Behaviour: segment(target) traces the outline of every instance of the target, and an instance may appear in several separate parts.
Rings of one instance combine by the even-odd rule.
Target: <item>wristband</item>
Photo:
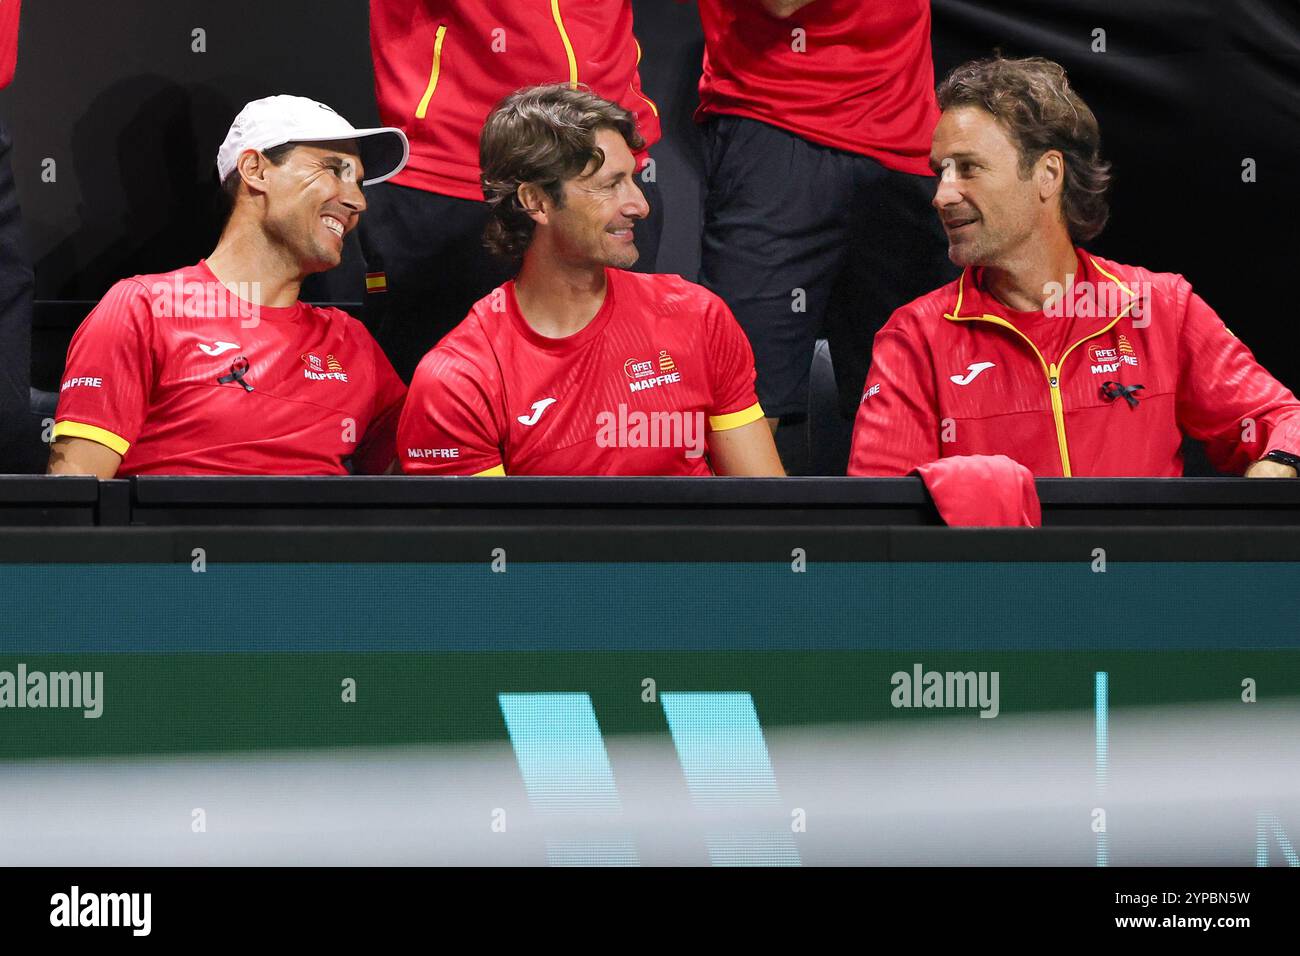
[[[1267,460],[1289,466],[1296,470],[1298,475],[1300,475],[1300,457],[1284,451],[1278,450],[1274,450],[1265,455],[1262,460]]]

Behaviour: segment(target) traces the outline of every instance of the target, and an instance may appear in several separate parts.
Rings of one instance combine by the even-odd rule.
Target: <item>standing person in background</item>
[[[651,217],[636,227],[640,271],[654,272],[662,219],[648,151],[661,136],[657,106],[641,93],[638,65],[642,53],[634,35],[630,0],[371,0],[370,27],[377,99],[383,124],[404,129],[413,147],[408,167],[390,183],[368,192],[369,211],[359,233],[368,273],[364,320],[404,379],[409,380],[419,359],[463,318],[473,304],[511,276],[507,267],[484,248],[482,235],[491,215],[480,186],[479,136],[488,114],[505,96],[523,87],[552,82],[585,87],[633,112],[645,147],[636,153],[637,182],[650,203]]]
[[[810,366],[817,337],[829,338],[842,416],[851,420],[860,399],[874,334],[895,309],[953,276],[942,235],[929,204],[935,185],[926,160],[936,119],[929,0],[698,0],[706,45],[697,119],[705,135],[706,188],[700,281],[728,303],[753,344],[758,368],[758,396],[772,426],[807,415]]]
[[[26,252],[15,182],[11,167],[12,142],[6,127],[0,122],[0,358],[0,472],[30,472],[38,470],[41,464],[36,425],[30,411],[30,383],[33,276]],[[16,65],[20,7],[20,0],[0,0],[0,89],[7,87],[13,78]]]

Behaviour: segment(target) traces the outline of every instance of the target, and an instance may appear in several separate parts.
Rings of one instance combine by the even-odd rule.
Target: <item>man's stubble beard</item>
[[[337,253],[331,248],[326,248],[309,230],[304,236],[303,231],[278,219],[267,219],[262,227],[271,246],[280,252],[288,262],[307,274],[313,274],[330,270],[338,266],[342,257],[341,248]]]

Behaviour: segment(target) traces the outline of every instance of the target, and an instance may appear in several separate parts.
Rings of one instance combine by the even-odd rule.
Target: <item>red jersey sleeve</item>
[[[720,298],[712,295],[707,315],[707,351],[712,378],[712,403],[708,411],[710,431],[723,431],[740,427],[765,417],[755,392],[756,373],[754,356],[749,341],[728,307]]]
[[[919,343],[904,330],[886,326],[875,336],[871,364],[855,424],[848,473],[852,476],[905,476],[921,465],[941,458],[940,433],[932,366]]]
[[[488,379],[474,363],[452,349],[440,346],[425,356],[415,372],[398,428],[398,456],[404,473],[420,475],[503,475],[504,471],[498,428],[488,390]]]
[[[1189,296],[1179,346],[1179,377],[1177,393],[1177,419],[1182,430],[1193,437],[1207,442],[1207,450],[1216,467],[1239,473],[1274,449],[1300,455],[1300,401],[1257,362],[1248,347],[1232,334],[1210,306],[1187,287]]]
[[[384,474],[397,456],[397,428],[407,390],[384,353],[368,332],[364,332],[373,356],[374,380],[374,400],[372,414],[353,457],[354,474]]]
[[[52,437],[75,437],[95,440],[123,456],[136,439],[145,421],[155,376],[151,297],[145,286],[132,278],[116,283],[79,327],[70,343]]]
[[[0,89],[7,87],[13,78],[17,62],[21,0],[0,0]]]

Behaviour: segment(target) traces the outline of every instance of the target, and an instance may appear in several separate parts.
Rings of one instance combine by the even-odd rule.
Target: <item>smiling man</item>
[[[250,102],[235,120],[217,155],[217,170],[231,211],[215,251],[200,263],[170,273],[132,277],[115,284],[79,328],[70,345],[53,434],[49,473],[108,477],[151,474],[324,475],[354,472],[383,473],[394,463],[396,425],[405,388],[362,324],[338,309],[311,307],[297,298],[304,278],[339,265],[344,242],[367,205],[361,186],[387,179],[403,168],[408,150],[405,135],[393,128],[357,130],[329,107],[306,98],[280,95]]]
[[[1252,477],[1295,477],[1300,454],[1300,402],[1262,367],[1183,277],[1110,262],[1081,248],[1101,233],[1108,216],[1109,165],[1101,159],[1099,125],[1058,64],[1039,58],[1016,60],[997,58],[959,66],[939,87],[940,118],[929,159],[940,180],[933,203],[947,232],[950,259],[965,270],[958,280],[898,310],[876,337],[872,365],[859,408],[849,474],[903,475],[942,459],[960,458],[973,475],[987,468],[987,456],[1006,456],[1038,476],[1180,476],[1184,434],[1203,441],[1216,466]]]
[[[754,358],[746,338],[723,301],[706,290],[677,276],[627,272],[637,261],[636,229],[650,211],[636,183],[634,153],[644,145],[630,112],[585,90],[553,85],[523,89],[506,98],[489,117],[481,135],[482,188],[493,213],[485,238],[493,251],[520,264],[517,276],[478,302],[464,320],[424,357],[415,373],[397,437],[401,465],[407,473],[466,475],[782,475],[782,469],[754,389]]]

